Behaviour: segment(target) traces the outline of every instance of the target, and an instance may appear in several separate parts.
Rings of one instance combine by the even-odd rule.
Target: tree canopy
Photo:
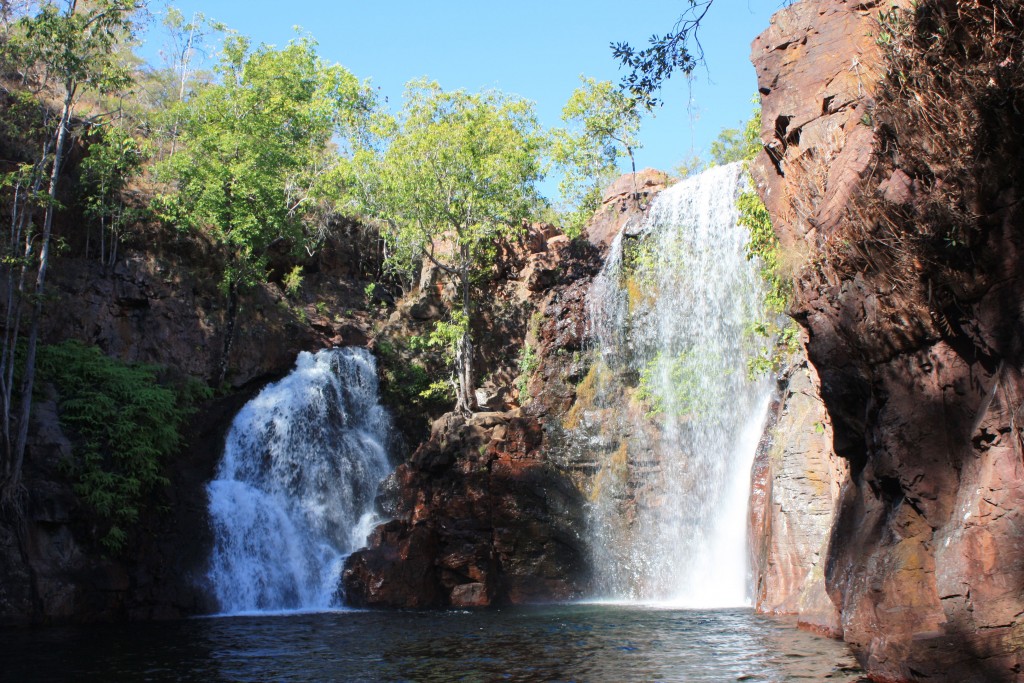
[[[575,89],[562,111],[562,119],[568,127],[553,131],[552,159],[563,174],[559,187],[564,201],[570,207],[565,219],[569,232],[578,232],[600,205],[603,188],[612,181],[618,172],[618,160],[628,157],[635,173],[633,152],[641,146],[638,136],[641,118],[637,104],[609,81],[598,82],[594,79],[580,76],[581,85]]]
[[[537,204],[537,183],[542,177],[541,155],[545,142],[530,102],[494,91],[471,93],[461,90],[446,92],[436,83],[418,79],[407,86],[402,110],[396,117],[380,116],[377,127],[379,145],[360,154],[366,212],[383,223],[392,246],[393,259],[408,265],[414,259],[426,258],[456,283],[461,295],[461,312],[453,319],[458,328],[457,345],[458,409],[469,410],[475,406],[471,330],[473,307],[471,288],[475,277],[493,262],[498,241],[520,229]]]
[[[334,209],[345,181],[341,158],[332,145],[354,135],[373,106],[373,92],[342,66],[326,64],[316,55],[316,42],[303,36],[279,50],[263,45],[252,51],[248,39],[231,35],[225,42],[223,56],[216,70],[221,82],[202,86],[179,106],[180,149],[162,164],[161,173],[176,189],[165,201],[166,216],[181,227],[200,226],[231,253],[223,276],[225,287],[245,285],[264,280],[269,246],[286,240],[294,249],[313,248],[322,235],[314,218]]]

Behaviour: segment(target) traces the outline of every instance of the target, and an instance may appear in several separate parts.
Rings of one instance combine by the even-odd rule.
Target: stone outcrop
[[[542,448],[544,434],[537,420],[514,412],[478,413],[468,417],[449,413],[434,424],[431,437],[416,450],[409,461],[399,466],[387,484],[383,502],[386,511],[396,518],[374,529],[367,548],[354,553],[347,559],[342,581],[346,602],[358,606],[395,607],[472,607],[570,599],[581,596],[586,574],[578,523],[582,518],[582,499],[572,483],[545,458]]]
[[[583,530],[586,481],[595,466],[567,447],[562,421],[576,400],[577,385],[587,373],[590,361],[583,352],[586,338],[586,298],[590,283],[600,269],[610,235],[571,240],[548,225],[532,224],[499,266],[505,277],[493,284],[483,314],[487,321],[480,350],[492,377],[502,378],[505,364],[521,347],[529,350],[530,363],[523,364],[513,392],[503,391],[496,380],[484,381],[479,396],[494,404],[494,410],[465,417],[449,414],[434,422],[430,438],[389,478],[380,497],[385,514],[395,519],[374,529],[366,548],[351,555],[342,578],[346,601],[353,605],[399,607],[480,606],[570,599],[585,594],[589,579]],[[624,176],[606,195],[603,207],[588,230],[619,229],[638,217],[664,179],[663,173],[637,174],[642,198],[633,200],[632,176]],[[512,319],[525,310],[524,324],[499,326],[500,319]]]
[[[890,2],[801,2],[779,12],[752,48],[763,100],[763,139],[768,147],[753,169],[796,281],[793,315],[808,332],[807,356],[818,372],[836,453],[849,462],[850,476],[841,493],[825,567],[826,589],[839,611],[841,631],[875,681],[1024,681],[1024,465],[1024,435],[1021,424],[1024,311],[1021,148],[1020,4],[926,0],[901,16],[912,33],[899,59],[919,55],[888,70],[879,43],[878,17]],[[920,25],[922,41],[915,49],[913,33]]]
[[[587,225],[587,238],[594,246],[606,248],[616,236],[627,224],[631,224],[642,217],[644,209],[649,206],[654,196],[668,185],[670,179],[664,172],[648,168],[637,172],[621,175],[606,191],[603,197],[601,206]]]
[[[832,435],[827,413],[820,399],[816,372],[801,354],[790,360],[779,381],[779,393],[772,408],[770,422],[758,450],[752,471],[750,534],[756,610],[764,613],[780,615],[796,615],[800,626],[831,636],[842,636],[839,613],[826,592],[824,569],[839,493],[848,476],[848,465],[831,450]]]

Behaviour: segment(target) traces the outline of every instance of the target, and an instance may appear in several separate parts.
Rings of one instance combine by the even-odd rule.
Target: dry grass
[[[912,11],[893,10],[881,18],[878,36],[886,49],[887,71],[872,117],[879,143],[875,167],[849,208],[841,230],[831,237],[825,260],[842,276],[867,272],[883,274],[897,299],[927,300],[936,325],[947,327],[942,311],[971,296],[982,283],[976,277],[979,256],[988,236],[986,216],[995,212],[1002,192],[1022,175],[1024,116],[1024,4],[1016,0],[924,0]],[[878,187],[898,171],[908,179],[905,196],[886,195]]]

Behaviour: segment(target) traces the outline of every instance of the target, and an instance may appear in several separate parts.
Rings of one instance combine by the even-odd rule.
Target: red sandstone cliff
[[[850,478],[841,493],[825,567],[826,587],[841,616],[841,630],[874,680],[1024,681],[1024,433],[1022,427],[1024,313],[1022,184],[1024,51],[1019,40],[1024,20],[1019,2],[928,0],[900,14],[889,14],[888,2],[802,2],[779,12],[752,48],[763,104],[765,151],[754,170],[796,280],[793,314],[808,333],[807,354],[821,378],[820,393],[834,431],[834,450],[850,464]],[[879,44],[898,46],[888,53]]]

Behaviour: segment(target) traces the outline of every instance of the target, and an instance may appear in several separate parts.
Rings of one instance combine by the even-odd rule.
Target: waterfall
[[[738,163],[713,169],[668,188],[657,197],[642,226],[625,228],[615,240],[603,270],[595,280],[588,303],[591,333],[597,345],[591,370],[578,389],[578,409],[570,428],[579,447],[598,454],[590,494],[590,523],[598,594],[603,598],[668,602],[687,607],[722,607],[749,604],[746,531],[750,470],[770,396],[769,382],[748,379],[747,361],[767,343],[751,330],[764,319],[763,288],[757,265],[746,258],[747,231],[737,223],[736,200],[744,185],[744,172]]]
[[[208,578],[223,613],[326,609],[340,606],[339,579],[345,557],[363,544],[373,522],[374,492],[389,470],[387,443],[391,433],[390,419],[378,400],[377,370],[372,355],[364,349],[346,348],[299,354],[294,371],[279,382],[267,386],[238,413],[233,422],[215,479],[208,485],[209,511],[214,533],[214,545]]]

